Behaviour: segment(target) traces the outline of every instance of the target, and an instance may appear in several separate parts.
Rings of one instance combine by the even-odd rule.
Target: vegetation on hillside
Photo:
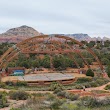
[[[94,77],[94,72],[90,69],[88,69],[86,73],[86,76],[89,76]]]
[[[39,55],[37,55],[31,54],[30,57],[27,58],[25,55],[20,54],[18,57],[18,59],[14,60],[13,61],[9,63],[8,67],[12,67],[21,66],[28,68],[33,67],[41,67],[50,68],[50,59],[49,55],[44,55],[43,59],[42,57],[41,59]],[[84,44],[93,49],[93,50],[101,61],[102,61],[102,65],[103,64],[107,67],[109,67],[110,65],[110,41],[105,41],[103,46],[99,40],[96,46],[96,42],[92,41],[88,43],[86,41],[82,41]],[[62,70],[68,67],[76,67],[75,62],[74,64],[74,59],[69,58],[67,54],[63,54],[65,55],[54,55],[53,58],[52,62],[54,67],[59,70]],[[86,60],[89,64],[92,64],[93,60],[94,62],[95,60],[91,54],[86,51],[82,48],[82,54]],[[15,44],[11,43],[3,43],[1,44],[0,45],[0,56],[10,47]],[[84,65],[84,64],[81,58],[78,54],[74,53],[73,56],[74,54],[75,59],[78,63],[80,66],[81,67],[85,66]],[[107,72],[109,73],[108,70]]]

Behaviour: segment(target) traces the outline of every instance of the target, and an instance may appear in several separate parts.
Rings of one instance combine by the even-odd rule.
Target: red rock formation
[[[19,27],[10,29],[4,33],[0,34],[0,42],[12,42],[17,43],[28,38],[40,35],[40,33],[34,29],[30,27],[26,26],[23,26]]]

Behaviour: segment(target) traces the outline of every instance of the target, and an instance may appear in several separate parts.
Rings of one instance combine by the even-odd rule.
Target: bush
[[[110,65],[108,65],[106,69],[106,71],[108,75],[109,78],[110,76]]]
[[[56,96],[52,94],[48,94],[47,99],[47,101],[52,101],[56,99]]]
[[[11,81],[6,81],[5,84],[9,86],[14,86],[15,84]]]
[[[89,76],[94,77],[94,72],[90,69],[88,69],[86,73],[86,76]]]
[[[58,110],[60,107],[64,102],[64,100],[58,99],[59,98],[56,99],[52,102],[50,106],[51,110]]]
[[[66,92],[64,91],[60,91],[62,92],[58,92],[57,95],[58,96],[65,97]]]
[[[107,85],[105,88],[105,90],[110,90],[110,85]]]
[[[61,109],[59,110],[79,110],[78,106],[76,104],[70,103],[64,103],[61,107]],[[82,110],[82,109],[81,108],[81,110]]]
[[[88,83],[92,86],[90,87],[98,87],[98,84],[97,83],[93,81],[93,82]]]
[[[79,84],[77,85],[75,85],[75,89],[83,89],[83,86]]]
[[[82,85],[86,88],[90,88],[91,87],[90,83],[85,83]]]
[[[105,81],[102,79],[97,79],[96,82],[97,84],[101,85],[105,84]]]
[[[59,67],[55,69],[57,70],[55,71],[60,71],[65,70],[65,68]]]
[[[23,91],[14,91],[16,92],[11,91],[9,94],[10,98],[14,100],[26,100],[28,98],[29,94]]]
[[[42,93],[32,93],[31,96],[36,97],[44,97],[44,94]]]
[[[93,80],[91,78],[81,77],[83,78],[78,78],[76,82],[76,83],[80,83],[91,82]]]
[[[54,90],[54,94],[56,94],[62,91],[62,89],[60,88],[58,88]]]
[[[51,90],[55,90],[58,89],[63,90],[64,89],[63,85],[58,82],[52,82],[50,86]]]
[[[81,99],[79,104],[82,106],[91,107],[91,108],[96,107],[100,107],[110,105],[110,97],[105,97],[104,99],[100,99],[88,96],[87,96],[85,97],[84,97]]]
[[[22,110],[19,108],[12,108],[9,110]]]
[[[69,99],[72,101],[77,100],[79,97],[79,95],[77,94],[70,94]]]
[[[0,88],[3,88],[7,85],[5,83],[0,83]]]
[[[76,100],[80,97],[78,96],[80,95],[76,94],[65,92],[64,96],[65,94],[65,98],[70,99],[72,101]]]
[[[103,79],[105,83],[106,83],[110,82],[110,79],[104,78]]]
[[[86,97],[81,98],[80,103],[81,106],[92,107],[96,107],[98,104],[98,100],[95,98],[88,96],[84,96]]]
[[[3,108],[9,106],[9,104],[8,103],[5,95],[0,93],[0,108]]]
[[[100,100],[100,105],[104,106],[109,105],[110,105],[110,97],[107,97],[102,100]]]
[[[16,83],[16,86],[27,86],[27,82],[24,81],[20,81]]]
[[[9,94],[5,91],[0,91],[0,95],[1,93],[2,95],[7,96]]]
[[[69,99],[70,98],[70,94],[71,93],[67,92],[66,91],[65,98]]]

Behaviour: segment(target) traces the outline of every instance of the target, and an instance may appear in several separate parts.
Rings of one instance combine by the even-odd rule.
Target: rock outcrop
[[[0,34],[0,42],[12,42],[17,43],[28,38],[40,35],[40,33],[31,27],[29,27],[25,25],[23,25],[23,26],[15,28],[10,29],[4,33]]]
[[[4,33],[0,34],[0,43],[3,42],[12,42],[17,43],[22,41],[28,38],[40,35],[44,34],[42,33],[40,33],[33,28],[25,25],[23,25],[23,26],[15,28],[10,29]],[[104,40],[102,41],[110,40],[109,38],[105,37],[102,38],[98,37],[91,38],[93,37],[91,37],[87,34],[77,33],[79,34],[60,34],[58,35],[62,35],[70,37],[80,41],[84,40],[82,41],[89,41],[87,42],[92,41],[99,41]],[[53,35],[52,33],[51,35]]]

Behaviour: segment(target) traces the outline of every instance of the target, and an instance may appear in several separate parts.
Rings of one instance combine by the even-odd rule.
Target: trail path
[[[110,84],[110,82],[108,83],[98,87],[86,88],[87,91],[96,90],[104,90],[104,88],[107,87],[105,86]],[[26,91],[24,92],[33,93],[54,93],[51,91]],[[0,88],[0,91],[6,91],[7,92],[12,91],[12,90]],[[77,89],[72,89],[75,90],[79,90]],[[110,90],[105,90],[108,91]],[[16,91],[16,90],[15,89],[15,91]],[[70,89],[70,91],[71,91],[71,90]]]
[[[104,89],[108,84],[109,86],[110,82],[108,83],[98,87],[93,87],[84,89],[87,90],[86,91],[99,90],[110,91],[110,90],[106,90]],[[68,91],[79,90],[80,89],[73,89],[72,90],[68,90]],[[84,90],[82,89],[81,89],[80,90]]]
[[[86,88],[86,91],[99,90],[105,90],[103,89],[107,86],[105,85],[109,85],[110,83],[110,82],[106,84],[98,87],[90,88]],[[21,105],[26,103],[26,101],[15,101],[14,103],[13,101],[11,107],[19,107]],[[54,93],[51,91],[27,91],[25,92],[32,93]],[[4,89],[0,88],[0,91],[4,91],[8,92],[12,90]],[[0,109],[1,110],[10,110],[10,107],[8,107],[6,108]],[[77,89],[72,89],[75,90],[79,90]],[[67,91],[71,91],[73,90],[69,90]],[[110,90],[106,90],[104,91],[108,91]],[[16,91],[16,90],[15,89],[15,91]]]
[[[87,91],[96,90],[105,90],[104,87],[105,88],[108,84],[109,86],[110,82],[106,84],[98,87],[88,88],[86,88]],[[106,90],[107,92],[108,91],[110,90]]]

